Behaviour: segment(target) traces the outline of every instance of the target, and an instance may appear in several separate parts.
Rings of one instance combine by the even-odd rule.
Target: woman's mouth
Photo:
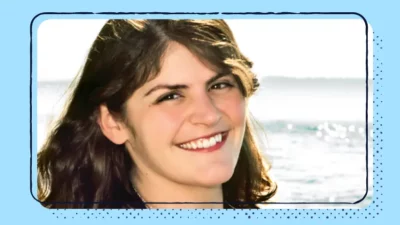
[[[198,152],[207,152],[214,151],[219,149],[223,146],[226,141],[229,131],[224,131],[226,132],[221,132],[206,138],[201,138],[197,139],[177,145],[179,147],[184,150]]]

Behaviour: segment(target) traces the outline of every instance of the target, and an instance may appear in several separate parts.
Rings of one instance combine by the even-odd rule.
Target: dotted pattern
[[[374,108],[374,136],[373,143],[374,141],[373,162],[374,186],[374,199],[371,206],[377,206],[372,211],[384,211],[382,206],[383,202],[383,171],[382,164],[383,155],[382,157],[383,149],[383,126],[382,122],[383,118],[383,115],[379,113],[379,106],[382,106],[383,102],[382,84],[383,82],[383,61],[378,57],[380,52],[383,51],[383,39],[379,35],[375,35],[375,31],[373,40],[374,44],[374,53],[373,57],[374,61],[374,75],[373,79],[374,87],[374,96],[373,100]]]
[[[59,209],[49,210],[57,219],[86,219],[90,220],[97,219],[114,219],[118,220],[131,219],[143,220],[150,219],[207,219],[211,220],[220,219],[285,219],[289,220],[294,219],[373,219],[379,216],[383,210],[383,170],[382,166],[383,140],[383,127],[382,123],[383,115],[378,112],[383,103],[382,97],[383,67],[382,59],[378,57],[383,48],[383,42],[382,37],[376,36],[374,32],[373,41],[374,45],[373,52],[374,68],[373,85],[374,91],[373,101],[374,107],[374,141],[373,157],[369,156],[369,161],[373,160],[373,190],[368,190],[373,192],[372,201],[368,207],[361,209],[279,209],[257,210],[238,209],[234,210],[210,210],[206,209],[188,210],[174,210],[156,209],[150,210],[146,209],[142,210],[120,209],[107,210],[99,209],[81,210]],[[373,70],[369,69],[370,77]],[[370,172],[369,176],[371,179],[372,175]]]

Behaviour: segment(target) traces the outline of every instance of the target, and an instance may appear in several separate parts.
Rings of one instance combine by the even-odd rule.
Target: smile
[[[177,145],[181,148],[185,150],[196,151],[212,151],[220,149],[222,147],[226,140],[229,132],[228,131],[224,132],[221,132],[214,135],[210,137],[197,139]]]

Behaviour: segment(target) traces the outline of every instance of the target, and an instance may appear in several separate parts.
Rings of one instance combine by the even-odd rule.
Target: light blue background
[[[0,47],[0,69],[3,79],[0,85],[1,110],[0,115],[2,122],[1,136],[3,152],[0,165],[2,202],[0,212],[1,224],[16,223],[67,223],[84,224],[135,223],[147,223],[186,224],[190,221],[194,223],[229,223],[242,224],[243,222],[284,224],[291,223],[312,224],[317,223],[334,224],[338,223],[347,224],[372,224],[391,223],[398,209],[397,201],[398,167],[397,159],[399,155],[395,141],[398,136],[397,128],[399,123],[396,119],[398,90],[397,86],[399,71],[398,67],[399,37],[396,21],[400,21],[395,10],[400,5],[381,1],[370,2],[360,1],[274,1],[245,1],[238,3],[224,1],[167,1],[160,3],[149,1],[140,2],[112,0],[103,3],[99,1],[95,2],[71,0],[67,2],[41,1],[30,3],[23,1],[0,3],[1,18]],[[29,102],[29,68],[30,24],[33,17],[42,12],[83,12],[99,12],[222,12],[357,12],[362,14],[373,28],[378,40],[382,39],[383,49],[376,49],[375,54],[378,59],[383,62],[383,72],[378,75],[385,78],[375,87],[380,89],[374,98],[379,97],[374,110],[374,116],[379,112],[379,126],[383,132],[376,143],[385,148],[373,157],[376,161],[374,181],[379,181],[379,191],[373,194],[380,198],[367,209],[353,210],[274,210],[252,211],[247,210],[223,211],[199,210],[185,211],[173,210],[145,211],[121,210],[48,210],[39,205],[32,197],[30,191]],[[255,16],[235,16],[235,18],[255,18]],[[36,185],[35,179],[32,185]]]

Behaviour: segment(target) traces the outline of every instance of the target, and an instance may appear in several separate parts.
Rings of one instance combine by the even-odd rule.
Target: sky
[[[244,20],[230,19],[227,21],[233,32],[242,52],[254,62],[254,71],[259,77],[270,76],[281,76],[297,78],[365,78],[365,26],[362,20],[358,19],[249,19]],[[42,22],[37,31],[37,81],[71,80],[77,75],[84,62],[89,48],[106,20],[100,19],[53,19]],[[369,57],[372,57],[372,39],[369,48]],[[368,61],[372,62],[369,67],[371,72],[373,59]],[[371,34],[373,29],[369,29]]]

